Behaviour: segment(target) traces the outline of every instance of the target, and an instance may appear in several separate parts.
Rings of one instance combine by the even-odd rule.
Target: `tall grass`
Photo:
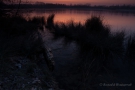
[[[52,24],[53,27],[51,29],[47,27],[49,30],[53,30],[53,32],[54,38],[58,39],[59,38],[64,38],[65,42],[70,42],[74,41],[77,44],[79,51],[80,54],[78,55],[81,59],[81,61],[78,60],[77,62],[80,62],[79,67],[81,67],[80,72],[82,73],[83,79],[86,83],[88,76],[92,74],[91,72],[93,72],[93,75],[91,76],[95,76],[102,72],[106,71],[106,69],[112,70],[111,67],[112,65],[113,67],[114,60],[121,59],[123,58],[124,49],[123,47],[123,43],[125,35],[124,32],[118,32],[114,34],[112,34],[111,35],[109,26],[104,24],[102,19],[100,18],[102,17],[93,16],[92,17],[86,20],[85,23],[86,24],[75,23],[72,21],[68,23],[54,23],[53,19],[54,17],[51,18]],[[47,25],[49,25],[48,23]],[[49,17],[50,19],[50,16]]]
[[[19,56],[20,57],[28,58],[29,55],[37,50],[37,48],[42,48],[44,41],[42,39],[42,35],[41,37],[40,31],[43,31],[39,29],[38,29],[41,22],[39,21],[42,21],[42,18],[37,18],[32,19],[28,20],[28,21],[20,16],[18,17],[1,17],[2,22],[0,22],[1,23],[0,26],[0,67],[1,75],[5,75],[15,74],[14,71],[11,70],[10,67],[14,67],[9,63],[12,63],[10,59],[14,58],[15,57]],[[33,58],[32,63],[36,63]],[[18,58],[18,62],[19,60],[21,58]],[[3,78],[5,77],[1,77],[1,79]],[[9,72],[13,71],[12,72],[12,73]],[[23,73],[22,76],[23,78]],[[37,21],[35,20],[37,19]],[[8,57],[9,59],[7,59]],[[33,66],[32,68],[34,68]],[[14,62],[14,59],[13,60]],[[9,70],[6,70],[7,69]]]
[[[3,83],[3,87],[7,87],[4,89],[11,89],[9,88],[18,89],[26,89],[34,87],[34,84],[33,86],[29,86],[33,84],[27,84],[27,82],[29,82],[33,81],[32,77],[33,78],[37,77],[41,79],[42,84],[40,84],[39,88],[44,88],[53,87],[53,86],[49,86],[50,84],[52,85],[53,82],[52,77],[48,71],[47,67],[45,66],[46,64],[45,60],[44,62],[40,56],[40,58],[32,59],[32,60],[27,57],[30,55],[34,55],[39,54],[41,53],[35,52],[40,49],[42,50],[44,46],[44,42],[42,34],[44,33],[44,29],[45,21],[44,17],[36,17],[27,19],[27,20],[21,16],[10,16],[8,17],[0,17],[1,22],[0,23],[0,82]],[[21,65],[20,66],[19,70],[16,65],[17,64]],[[23,88],[19,85],[28,85]],[[10,80],[9,76],[12,76],[12,79]],[[7,80],[3,80],[6,78],[7,78]],[[48,81],[50,83],[47,85]],[[15,83],[17,85],[12,85]],[[46,62],[48,63],[50,64],[50,62]],[[23,79],[21,78],[25,78],[25,80]]]
[[[1,56],[7,56],[9,54],[22,53],[26,55],[31,52],[34,51],[34,48],[42,46],[44,42],[41,33],[45,33],[42,31],[44,31],[45,19],[44,17],[38,17],[30,18],[26,20],[24,17],[20,16],[10,16],[6,17],[0,17],[1,21],[0,24],[0,44],[1,42],[0,47],[1,51],[0,52]]]
[[[105,25],[103,22],[102,18],[99,16],[91,16],[91,18],[88,18],[85,23],[85,28],[88,33],[94,33],[98,34],[98,33],[102,34],[107,35],[110,33],[110,30],[109,26]]]
[[[78,70],[76,72],[80,74],[82,76],[78,75],[83,79],[80,80],[83,80],[79,82],[81,86],[87,88],[88,84],[87,82],[92,79],[91,78],[91,77],[95,77],[99,74],[100,74],[107,71],[105,70],[109,70],[111,73],[112,67],[111,67],[116,60],[123,59],[124,51],[125,51],[123,45],[125,34],[124,32],[118,32],[114,34],[111,33],[110,30],[109,26],[105,25],[102,20],[101,17],[93,16],[91,18],[87,19],[85,23],[84,24],[78,23],[73,22],[75,21],[71,21],[67,23],[55,23],[54,20],[55,15],[53,14],[48,17],[46,21],[44,17],[37,17],[31,18],[27,20],[21,17],[17,17],[1,18],[2,21],[0,25],[0,54],[1,56],[5,56],[13,54],[13,51],[16,56],[17,53],[21,54],[25,56],[28,56],[28,54],[33,53],[36,48],[41,47],[44,42],[40,33],[40,32],[43,33],[44,29],[43,25],[51,32],[56,40],[60,38],[64,38],[65,43],[75,42],[78,47],[79,53],[78,57],[80,57],[81,58],[77,60],[77,64],[74,70]],[[134,58],[134,51],[135,41],[134,39],[130,40],[127,47],[126,55],[133,60]]]
[[[44,21],[44,17],[35,17],[31,19],[27,20],[21,16],[11,16],[7,17],[1,17],[1,23],[0,21],[1,24],[0,25],[1,31],[5,32],[6,34],[17,35],[21,35],[25,34],[29,32],[33,32],[38,30],[39,27],[43,26],[45,22]]]
[[[49,16],[48,19],[52,19],[50,21],[52,25],[47,27],[45,28],[51,29],[49,27],[53,26],[51,30],[53,30],[53,32],[52,32],[55,38],[63,37],[67,42],[70,41],[75,41],[78,45],[80,47],[81,53],[87,53],[91,51],[93,52],[93,57],[98,57],[96,56],[100,55],[104,56],[104,54],[108,54],[109,52],[115,54],[118,52],[119,54],[122,53],[123,49],[124,32],[117,33],[114,35],[110,33],[110,29],[109,26],[105,25],[102,20],[101,17],[95,16],[90,17],[92,18],[87,19],[84,25],[79,23],[75,23],[72,21],[68,23],[54,23],[54,19],[53,21],[54,16]],[[49,25],[48,23],[47,21],[47,25]]]
[[[128,41],[126,50],[126,54],[127,60],[128,58],[130,62],[135,61],[135,36],[131,37],[128,39]]]

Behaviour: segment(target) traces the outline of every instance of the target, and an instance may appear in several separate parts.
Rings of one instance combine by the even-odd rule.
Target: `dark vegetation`
[[[135,37],[131,37],[128,39],[127,48],[127,52],[126,52],[128,59],[129,57],[129,62],[135,61],[135,46],[134,48],[135,44]]]
[[[1,11],[0,18],[0,90],[31,90],[35,89],[40,90],[46,90],[54,88],[57,88],[55,81],[50,73],[53,68],[52,65],[51,61],[45,61],[53,57],[49,57],[48,59],[48,56],[50,52],[46,46],[43,38],[45,36],[42,34],[46,33],[44,31],[45,20],[44,17],[39,17],[29,18],[27,19],[20,15],[20,13],[17,13],[18,11],[14,13],[11,14],[10,11],[5,11],[1,6],[0,11]]]
[[[64,39],[64,43],[67,44],[74,42],[77,45],[79,53],[78,54],[78,58],[76,62],[72,66],[69,70],[70,74],[67,75],[70,75],[64,78],[70,78],[68,82],[74,85],[75,86],[67,87],[69,86],[65,87],[72,90],[74,88],[78,90],[91,90],[89,89],[95,90],[92,88],[94,84],[98,82],[99,83],[104,81],[97,79],[99,75],[104,76],[104,74],[108,74],[113,75],[119,80],[120,79],[125,77],[121,75],[123,70],[124,72],[124,73],[128,73],[133,74],[130,76],[126,76],[126,74],[125,75],[126,77],[130,77],[134,74],[134,59],[135,61],[134,52],[135,42],[134,38],[132,38],[128,39],[127,45],[125,49],[124,46],[125,38],[125,34],[126,33],[122,32],[111,33],[110,30],[109,26],[104,24],[102,18],[99,16],[93,16],[90,18],[86,20],[85,24],[75,23],[72,21],[68,23],[53,23],[54,15],[50,15],[47,20],[46,26],[54,36],[53,40],[58,40],[62,38]],[[65,86],[61,80],[60,84],[63,89]],[[96,86],[100,88],[101,89],[96,89],[99,90],[104,89],[98,85]],[[119,78],[117,77],[119,76],[115,76],[117,74],[123,77]],[[112,81],[115,82],[119,82],[116,80]],[[132,80],[130,81],[126,81],[129,82],[133,82]],[[125,71],[128,69],[130,71]],[[79,80],[75,82],[74,80]],[[129,87],[133,89],[133,88],[135,87]],[[109,77],[107,76],[105,76],[105,77]],[[107,81],[110,82],[110,80]]]
[[[47,68],[46,63],[43,58],[44,55],[36,56],[37,50],[42,49],[46,43],[44,39],[45,29],[48,29],[53,35],[53,42],[54,42],[60,39],[64,39],[64,45],[68,45],[74,42],[77,48],[77,53],[75,63],[68,64],[60,70],[64,73],[62,77],[59,77],[58,70],[54,73],[53,72],[54,76],[58,82],[60,87],[66,90],[111,90],[121,89],[118,87],[99,87],[99,83],[103,82],[110,83],[120,82],[125,83],[134,83],[134,78],[128,81],[127,80],[123,81],[123,78],[127,78],[134,76],[134,65],[135,55],[134,57],[135,51],[135,38],[129,38],[127,44],[126,48],[124,48],[125,33],[123,32],[111,33],[109,26],[103,23],[102,17],[98,16],[93,16],[86,20],[85,24],[77,23],[73,21],[66,23],[58,23],[54,22],[55,14],[51,15],[46,19],[43,17],[37,17],[26,19],[18,14],[7,14],[3,9],[6,5],[2,2],[0,2],[2,6],[1,8],[2,13],[0,17],[0,89],[4,90],[8,89],[13,90],[17,89],[18,90],[24,89],[28,90],[33,89],[45,90],[51,88],[55,88],[59,90],[55,81]],[[127,90],[128,89],[133,90],[135,87],[134,86],[130,87],[123,87]],[[115,79],[108,78],[114,76]],[[86,7],[91,7],[90,5]],[[47,4],[50,5],[52,4]]]
[[[47,67],[46,63],[50,63],[51,62],[45,62],[44,58],[43,57],[42,52],[44,49],[44,44],[43,37],[40,32],[45,33],[43,32],[43,28],[42,26],[44,18],[42,17],[37,17],[27,20],[26,20],[20,16],[10,16],[8,17],[1,17],[0,20],[2,21],[0,24],[0,80],[1,90],[7,90],[5,89],[15,90],[15,89],[19,90],[36,88],[39,89],[43,89],[52,88],[53,83],[53,79],[47,68]],[[24,87],[21,86],[24,85]],[[5,79],[6,77],[6,81]]]

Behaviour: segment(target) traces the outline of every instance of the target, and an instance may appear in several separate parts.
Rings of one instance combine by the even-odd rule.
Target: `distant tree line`
[[[17,9],[16,13],[14,14],[17,15],[20,8],[21,2],[23,0],[0,0],[0,17],[3,16],[8,15],[6,14],[12,10],[4,10],[7,9]]]
[[[57,4],[49,3],[37,2],[33,4],[30,3],[28,4],[21,3],[21,4],[20,8],[24,9],[33,8],[67,8],[80,9],[80,8],[85,9],[106,9],[117,10],[122,9],[126,10],[124,9],[129,10],[135,10],[135,6],[131,5],[115,5],[109,6],[101,5],[95,6],[97,5],[93,6],[89,5],[91,4],[75,4],[71,5],[73,4],[68,5],[64,4]],[[3,4],[5,8],[12,8],[10,7],[17,8],[18,6],[18,4],[11,4],[13,5],[10,4],[6,5],[8,4]]]

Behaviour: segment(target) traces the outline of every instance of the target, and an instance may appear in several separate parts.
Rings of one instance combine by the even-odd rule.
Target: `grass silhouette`
[[[0,35],[1,39],[0,37],[1,46],[0,44],[1,50],[0,52],[1,56],[7,56],[7,54],[11,54],[15,53],[13,54],[21,53],[25,55],[27,55],[33,51],[34,51],[34,48],[42,46],[42,45],[44,42],[42,39],[41,31],[43,34],[44,32],[45,18],[43,17],[36,17],[30,18],[26,20],[24,17],[20,16],[7,16],[9,17],[5,16],[7,17],[0,17],[1,21],[0,28]]]
[[[81,51],[79,52],[83,53],[87,53],[92,51],[93,53],[93,57],[98,57],[96,56],[100,55],[104,57],[104,54],[107,58],[106,54],[110,52],[110,53],[119,54],[123,52],[123,48],[124,32],[117,33],[114,35],[110,33],[110,28],[102,22],[104,21],[100,19],[102,18],[101,17],[93,16],[91,18],[87,19],[84,25],[83,25],[79,23],[75,23],[72,21],[66,24],[64,23],[54,23],[54,19],[53,21],[54,15],[52,15],[47,18],[50,19],[51,19],[49,23],[51,23],[51,25],[51,26],[49,26],[50,24],[47,24],[47,25],[48,27],[45,27],[50,30],[50,28],[48,28],[49,27],[52,27],[51,29],[55,39],[56,37],[57,39],[63,37],[66,43],[68,42],[75,41],[80,48]]]
[[[53,20],[50,20],[52,24],[53,27],[51,29],[47,27],[45,28],[48,28],[54,36],[55,39],[64,38],[65,43],[75,42],[78,47],[79,47],[79,53],[78,57],[80,57],[80,60],[78,60],[75,62],[79,64],[78,65],[77,67],[81,67],[78,71],[78,73],[82,74],[82,81],[83,83],[86,82],[95,77],[101,73],[107,72],[105,71],[108,70],[111,72],[113,72],[116,70],[110,66],[113,66],[113,62],[118,59],[123,59],[124,49],[123,44],[125,36],[125,33],[123,32],[118,32],[114,34],[111,33],[110,30],[109,26],[104,24],[102,19],[100,18],[102,17],[92,16],[92,17],[86,20],[85,23],[86,24],[75,23],[72,21],[68,23],[54,23]],[[85,83],[83,87],[87,86],[86,85],[86,83]],[[88,77],[91,76],[91,78]],[[55,17],[51,18],[52,19]],[[49,25],[48,23],[47,25]],[[76,69],[77,71],[77,68]]]
[[[0,23],[0,77],[1,75],[0,79],[2,83],[4,83],[2,88],[7,89],[11,88],[15,89],[17,88],[21,89],[23,88],[18,85],[24,84],[26,85],[27,84],[23,89],[30,89],[33,87],[32,84],[29,84],[28,86],[27,82],[29,81],[33,81],[32,78],[34,77],[38,77],[42,78],[42,82],[43,82],[40,88],[46,89],[47,88],[51,88],[46,85],[46,83],[48,83],[53,82],[52,77],[48,71],[49,67],[47,64],[48,68],[46,67],[46,63],[48,64],[52,64],[51,63],[50,61],[44,62],[51,57],[47,57],[46,53],[47,54],[49,52],[44,52],[43,54],[43,50],[45,50],[44,43],[45,45],[42,34],[44,34],[45,17],[39,17],[29,18],[27,19],[22,16],[17,15],[19,16],[4,16],[0,17],[1,22]],[[28,79],[24,80],[21,78],[16,78],[16,80],[5,80],[6,82],[3,81],[4,78],[9,78],[12,74],[12,79],[14,79],[16,77],[25,77]],[[30,59],[29,57],[30,55],[34,55],[32,57],[34,58]],[[16,85],[11,84],[13,83],[16,83]],[[45,57],[43,61],[43,59],[42,56]],[[36,51],[39,50],[39,52]],[[39,87],[40,86],[36,87],[39,88]]]
[[[131,62],[135,60],[135,55],[134,57],[135,51],[135,37],[133,36],[134,37],[130,37],[128,40],[126,51],[126,56],[129,60],[129,62]]]
[[[54,19],[54,15],[53,18],[50,14],[49,19],[51,19],[49,23],[51,23],[50,25],[46,27],[53,35],[55,40],[57,40],[61,38],[63,38],[65,44],[74,42],[78,48],[78,58],[75,65],[73,63],[72,69],[69,70],[70,74],[71,72],[70,76],[77,76],[73,78],[72,77],[68,77],[73,79],[71,80],[68,81],[71,83],[73,83],[70,81],[78,80],[77,84],[73,84],[75,85],[79,85],[75,87],[77,87],[81,90],[88,90],[92,87],[89,87],[89,84],[95,82],[95,79],[99,76],[97,75],[102,75],[106,74],[113,75],[114,73],[118,73],[118,71],[123,69],[123,67],[121,66],[124,61],[125,50],[124,46],[125,34],[123,31],[114,33],[111,33],[110,28],[109,26],[105,24],[100,16],[92,16],[92,17],[87,19],[84,24],[78,23],[73,22],[75,21],[71,21],[67,23],[55,23],[53,19]],[[131,54],[132,49],[130,49],[131,51],[128,50],[128,52],[131,52]],[[130,46],[135,46],[130,43]],[[117,68],[117,67],[121,67],[122,68]],[[52,28],[47,28],[50,27]],[[73,73],[75,72],[76,74]]]
[[[79,76],[80,81],[76,81],[73,83],[77,86],[79,83],[80,88],[88,90],[90,89],[89,84],[90,81],[94,80],[94,77],[96,77],[101,74],[109,71],[110,72],[112,73],[116,70],[111,66],[113,66],[115,61],[116,63],[118,59],[123,60],[125,54],[129,60],[134,60],[135,40],[134,38],[128,40],[128,44],[126,49],[125,51],[123,43],[125,38],[125,33],[123,32],[117,32],[112,34],[109,27],[103,23],[103,21],[100,16],[91,16],[93,17],[87,19],[84,24],[79,23],[75,23],[73,20],[67,23],[60,22],[62,23],[55,23],[54,21],[55,15],[53,14],[46,19],[43,17],[36,17],[27,19],[27,20],[20,16],[14,17],[0,17],[2,21],[0,25],[0,54],[1,60],[2,62],[2,58],[15,54],[15,55],[20,54],[27,56],[31,53],[34,53],[34,50],[39,47],[44,43],[43,38],[40,33],[44,34],[44,26],[45,24],[45,28],[49,30],[53,35],[54,36],[54,40],[59,40],[57,39],[63,38],[65,44],[74,42],[78,48],[77,48],[79,52],[78,56],[79,60],[76,60],[76,64],[77,65],[73,66],[73,70],[69,70],[69,72],[71,72],[70,76],[75,73],[77,77],[74,78],[77,80]],[[65,83],[69,83],[73,80],[69,81],[70,81]],[[31,66],[30,68],[30,73],[31,71]],[[126,55],[125,53],[126,50]],[[73,78],[75,77],[70,77]]]

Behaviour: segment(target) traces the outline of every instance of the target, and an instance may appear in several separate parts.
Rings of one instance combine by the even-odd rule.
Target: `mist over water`
[[[28,10],[28,12],[23,14],[25,15],[23,16],[28,16],[32,17],[37,16],[44,16],[46,17],[51,14],[55,14],[55,16],[54,21],[57,22],[64,22],[66,23],[71,21],[72,19],[75,22],[81,22],[83,24],[88,17],[89,19],[92,15],[101,16],[101,17],[103,20],[105,24],[110,26],[112,32],[115,32],[124,30],[127,34],[131,34],[135,32],[135,12],[125,11],[115,11],[99,10],[88,10],[84,9],[78,10],[80,9],[75,10],[69,9],[71,10],[65,9],[55,9],[57,10],[53,9],[37,9],[33,10]]]

